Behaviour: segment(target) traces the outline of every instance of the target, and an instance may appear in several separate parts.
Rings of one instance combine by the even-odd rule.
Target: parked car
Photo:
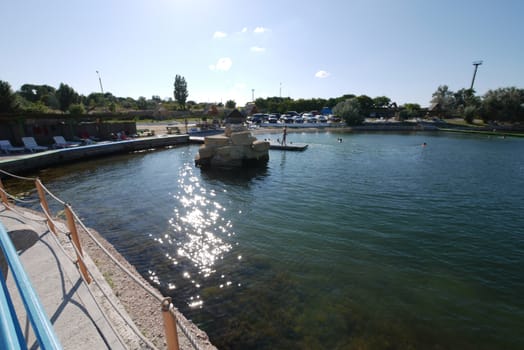
[[[273,114],[269,114],[268,117],[267,122],[270,123],[277,123],[279,118],[277,115]]]
[[[300,115],[296,115],[298,116],[294,116],[294,123],[302,123],[304,122],[304,118]]]
[[[335,115],[329,115],[328,118],[329,121],[334,123],[336,122],[340,122],[341,120],[341,119],[339,116]]]
[[[294,120],[292,115],[288,114],[282,114],[279,120],[282,123],[293,123]]]
[[[264,116],[264,114],[260,113],[256,113],[258,114],[254,114],[251,116],[247,117],[247,119],[248,123],[252,124],[256,124],[259,125],[263,122]]]
[[[315,116],[312,115],[314,114],[308,113],[304,113],[302,116],[304,120],[305,123],[316,123],[317,121]]]
[[[328,120],[326,116],[322,115],[317,115],[316,118],[317,122],[320,123],[327,123]]]

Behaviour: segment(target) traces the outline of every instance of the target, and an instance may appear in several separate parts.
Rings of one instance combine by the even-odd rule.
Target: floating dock
[[[307,149],[308,148],[308,144],[296,143],[291,143],[284,145],[275,142],[271,142],[270,145],[270,149],[273,150],[297,151],[303,151]],[[205,143],[204,142],[205,137],[194,136],[190,136],[189,138],[191,143],[201,144]]]
[[[270,143],[270,149],[276,150],[295,151],[303,151],[307,149],[309,144],[293,143],[283,145],[278,143]]]

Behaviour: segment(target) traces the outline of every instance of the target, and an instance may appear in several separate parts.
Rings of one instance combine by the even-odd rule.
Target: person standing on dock
[[[282,145],[286,146],[286,140],[287,132],[287,128],[288,127],[284,126],[283,131],[283,136],[281,144]]]

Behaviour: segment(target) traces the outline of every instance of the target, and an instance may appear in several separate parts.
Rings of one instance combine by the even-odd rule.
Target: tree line
[[[95,109],[106,111],[115,112],[134,110],[147,110],[156,109],[161,103],[167,110],[184,109],[188,106],[195,106],[196,102],[186,101],[188,96],[187,84],[184,77],[176,75],[173,92],[175,100],[169,98],[166,102],[154,94],[149,100],[142,96],[135,100],[130,97],[116,97],[111,92],[100,93],[94,92],[86,96],[78,93],[70,86],[63,83],[57,88],[47,85],[25,84],[16,92],[12,91],[10,84],[0,80],[0,113],[30,112],[43,113],[49,113],[59,111],[75,115],[82,114]]]
[[[289,97],[277,97],[259,98],[254,101],[258,111],[284,113],[288,111],[319,111],[324,107],[332,108],[333,112],[343,118],[350,125],[360,124],[368,117],[394,117],[401,120],[413,118],[422,118],[429,113],[442,118],[454,117],[461,118],[470,123],[477,118],[487,122],[494,121],[515,123],[524,121],[524,89],[509,87],[490,90],[482,96],[477,96],[473,89],[461,89],[455,92],[451,91],[447,85],[441,85],[432,95],[430,109],[425,109],[416,103],[407,103],[399,106],[386,96],[371,97],[364,95],[347,94],[339,97],[326,99],[319,98],[305,99],[293,99]],[[0,81],[0,113],[25,112],[34,112],[45,113],[59,110],[73,115],[82,114],[95,109],[116,112],[135,110],[148,110],[157,108],[160,104],[168,110],[182,110],[205,107],[193,101],[187,101],[188,93],[187,82],[183,76],[176,75],[174,83],[173,99],[162,100],[159,96],[153,96],[149,99],[140,96],[137,100],[130,97],[116,97],[109,92],[103,93],[94,92],[86,96],[79,94],[69,85],[63,83],[57,88],[47,85],[23,84],[19,91],[13,92],[8,82]],[[235,100],[228,100],[224,106],[231,110],[237,106]],[[220,102],[219,107],[223,106]]]

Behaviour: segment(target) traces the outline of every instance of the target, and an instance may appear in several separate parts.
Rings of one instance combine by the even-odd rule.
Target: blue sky
[[[84,95],[100,91],[97,69],[100,73],[104,89],[120,97],[173,97],[174,75],[183,75],[188,83],[189,99],[199,102],[225,102],[230,98],[242,105],[253,97],[329,98],[351,93],[373,97],[386,95],[399,104],[412,103],[428,106],[432,95],[439,85],[447,84],[452,91],[470,87],[473,71],[472,61],[483,60],[475,81],[475,90],[481,95],[490,89],[511,86],[524,88],[524,1],[453,0],[326,0],[317,2],[286,0],[243,1],[225,0],[94,0],[86,1],[64,0],[3,0],[0,4],[0,80],[8,81],[16,91],[23,83],[46,84],[57,87],[62,81]]]

